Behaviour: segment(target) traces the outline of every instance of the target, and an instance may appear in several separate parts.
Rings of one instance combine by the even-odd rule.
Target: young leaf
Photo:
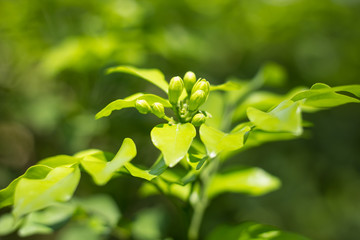
[[[79,159],[75,157],[66,155],[57,155],[59,156],[50,157],[42,160],[38,162],[38,164],[47,166],[53,168],[62,166],[66,166],[70,167],[75,164],[77,164],[79,163]]]
[[[177,125],[162,124],[158,125],[152,129],[151,134],[151,138],[153,143],[163,154],[166,165],[172,167],[176,165],[180,160],[184,158],[187,153],[189,149],[193,139],[196,135],[196,130],[194,126],[188,122],[184,124],[175,124]]]
[[[275,190],[279,188],[281,184],[279,179],[273,176],[261,169],[253,167],[254,168],[231,169],[233,170],[223,173],[218,173],[213,179],[209,188],[208,193],[209,197],[211,198],[219,194],[226,192],[232,192],[243,193],[251,195],[256,196],[262,195]]]
[[[87,156],[84,152],[75,156],[84,156],[81,160],[81,164],[88,173],[90,174],[97,185],[103,185],[107,183],[117,171],[136,156],[136,147],[134,142],[129,138],[125,138],[118,152],[115,156],[111,161],[107,161],[108,159],[105,152],[99,151],[89,151]]]
[[[115,100],[109,104],[99,112],[96,114],[95,118],[97,119],[108,116],[115,110],[122,110],[120,109],[135,107],[135,104],[137,100],[143,100],[147,101],[149,105],[151,105],[156,102],[160,103],[165,107],[171,107],[171,105],[168,100],[165,99],[156,95],[150,94],[136,94],[124,99]]]
[[[199,131],[200,133],[200,137],[205,146],[207,150],[208,155],[212,158],[219,154],[220,152],[225,151],[233,151],[241,148],[244,144],[244,135],[251,130],[249,126],[245,127],[238,131],[227,134],[215,128],[207,126],[206,124],[202,124]]]
[[[280,230],[276,227],[257,223],[253,222],[245,222],[241,224],[236,226],[222,225],[216,228],[206,239],[209,240],[216,240],[220,239],[233,240],[293,240],[311,240],[307,238],[290,232]]]
[[[56,202],[63,202],[69,200],[73,194],[78,184],[80,177],[80,171],[78,167],[58,167],[51,170],[45,178],[41,179],[37,179],[21,178],[16,186],[14,196],[14,207],[13,212],[14,216],[18,218],[26,214],[49,206]]]
[[[299,102],[294,102],[290,100],[287,100],[282,102],[276,107],[268,113],[264,112],[250,106],[247,110],[247,114],[250,120],[257,128],[265,131],[274,132],[290,132],[296,135],[301,135],[302,131],[302,127],[301,110]]]
[[[48,173],[53,169],[49,167],[41,165],[37,165],[30,167],[24,174],[13,181],[6,188],[1,190],[0,193],[0,208],[14,204],[14,195],[15,189],[20,179],[24,178],[31,179],[41,179],[45,178]]]
[[[310,90],[306,90],[299,93],[295,95],[292,99],[294,101],[304,100],[303,105],[318,108],[326,108],[333,107],[353,102],[359,103],[360,101],[356,98],[341,94],[335,92],[338,91],[343,91],[349,92],[359,97],[360,91],[360,85],[345,86],[335,87],[337,88],[332,88],[325,84],[321,83],[317,83],[312,86]]]
[[[165,92],[167,93],[168,89],[168,84],[166,81],[163,73],[157,69],[141,69],[129,66],[116,66],[118,67],[113,67],[108,69],[107,72],[109,74],[114,72],[118,72],[127,73],[132,75],[137,76],[153,84],[161,89]]]

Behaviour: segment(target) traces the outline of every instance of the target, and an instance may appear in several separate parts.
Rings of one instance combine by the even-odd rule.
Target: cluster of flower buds
[[[162,118],[165,116],[164,105],[158,102],[153,103],[150,107],[150,105],[146,100],[140,99],[135,102],[135,107],[139,112],[143,114],[152,113],[157,116],[157,117]]]
[[[203,79],[196,80],[196,76],[193,72],[189,71],[185,75],[183,79],[178,76],[174,77],[170,80],[169,87],[168,95],[170,103],[174,106],[174,110],[178,112],[181,119],[186,122],[190,121],[196,126],[198,126],[205,122],[206,118],[204,114],[199,111],[199,107],[205,103],[208,97],[210,90],[210,85],[207,80]],[[183,99],[180,99],[185,90],[187,97]]]

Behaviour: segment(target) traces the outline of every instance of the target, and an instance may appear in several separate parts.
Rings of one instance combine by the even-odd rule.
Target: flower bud
[[[151,108],[149,104],[146,100],[136,100],[135,105],[136,108],[140,113],[145,114],[146,114],[151,111]]]
[[[201,79],[197,81],[193,87],[191,93],[192,94],[197,91],[200,90],[204,91],[206,95],[206,97],[209,93],[210,89],[210,85],[208,81],[205,80],[207,79]]]
[[[188,104],[188,108],[190,111],[194,111],[198,109],[206,100],[206,96],[207,97],[204,91],[202,90],[197,90],[197,91],[193,93],[190,97],[189,103]]]
[[[176,76],[171,79],[169,85],[169,90],[168,92],[169,100],[172,105],[176,105],[177,104],[180,97],[184,88],[184,85],[183,81],[180,77]]]
[[[192,119],[192,124],[195,126],[199,126],[205,122],[206,120],[206,118],[204,114],[202,113],[197,113]]]
[[[184,85],[186,90],[189,95],[190,95],[193,87],[196,82],[196,77],[194,73],[190,71],[186,72],[186,73],[184,77]]]
[[[165,116],[164,108],[163,104],[159,103],[160,102],[156,102],[151,105],[152,113],[156,115],[157,117],[161,118]]]

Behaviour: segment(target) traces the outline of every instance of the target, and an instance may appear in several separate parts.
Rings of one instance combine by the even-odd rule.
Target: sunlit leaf
[[[245,83],[240,81],[230,80],[220,85],[211,85],[210,88],[211,91],[215,91],[219,90],[226,91],[233,91],[242,89],[244,87]]]
[[[222,225],[218,227],[212,232],[210,234],[206,239],[209,240],[216,240],[220,239],[233,240],[311,240],[307,238],[291,232],[283,231],[276,227],[268,225],[265,225],[253,222],[246,222],[239,225],[235,226]]]
[[[109,74],[115,72],[119,72],[126,73],[137,76],[153,84],[161,89],[165,92],[169,91],[168,90],[168,84],[166,81],[163,73],[157,69],[141,69],[129,66],[116,66],[118,67],[113,67],[108,69],[107,72]]]
[[[269,192],[273,191],[279,188],[281,184],[279,179],[271,175],[263,170],[259,168],[242,168],[238,169],[233,169],[229,171],[222,173],[218,173],[213,179],[209,188],[208,193],[209,197],[211,198],[219,194],[226,192],[230,192],[243,193],[256,196],[265,194]]]
[[[24,178],[31,179],[41,179],[45,178],[48,173],[53,169],[49,167],[42,165],[37,165],[30,167],[24,174],[11,182],[6,188],[1,190],[0,193],[0,208],[14,204],[14,195],[15,189],[20,179]]]
[[[78,184],[80,177],[80,171],[78,167],[59,167],[51,170],[44,179],[35,179],[21,178],[16,186],[14,197],[14,206],[13,213],[15,217],[20,217],[26,214],[49,206],[56,202],[63,202],[69,200],[73,194]]]
[[[251,122],[258,128],[265,131],[276,132],[290,132],[296,135],[300,135],[302,132],[302,128],[301,121],[302,123],[300,103],[286,100],[279,104],[278,106],[268,113],[264,112],[250,106],[247,110],[247,114]]]
[[[168,167],[165,163],[164,159],[162,157],[160,160],[153,165],[150,169],[146,170],[137,167],[130,163],[126,163],[125,166],[125,167],[132,176],[145,179],[146,180],[150,181],[155,178],[162,174],[167,168]]]
[[[332,88],[325,84],[321,83],[317,83],[312,86],[310,90],[306,90],[299,93],[295,95],[292,99],[294,101],[304,100],[303,105],[318,108],[326,108],[333,107],[353,102],[359,103],[360,101],[356,98],[341,94],[335,91],[339,91],[349,92],[359,97],[360,91],[360,85],[343,86]]]
[[[166,165],[172,167],[176,165],[187,153],[189,149],[193,139],[196,135],[196,131],[194,126],[188,122],[184,124],[175,124],[177,125],[162,124],[158,125],[152,129],[151,134],[151,138],[153,143],[162,153],[164,157]]]
[[[66,155],[57,155],[59,156],[50,157],[42,160],[38,162],[38,164],[45,165],[53,168],[61,166],[71,166],[80,162],[78,158]]]
[[[162,103],[164,107],[171,107],[171,105],[168,100],[165,99],[156,95],[150,94],[137,94],[125,99],[121,99],[117,100],[114,101],[109,104],[99,112],[96,114],[95,118],[97,119],[108,116],[115,110],[122,110],[120,109],[135,107],[135,102],[138,100],[146,100],[150,105],[156,102]]]
[[[103,185],[107,183],[117,171],[136,156],[136,147],[134,142],[129,138],[125,138],[118,152],[112,160],[108,162],[108,158],[104,152],[94,150],[89,152],[87,156],[84,152],[75,156],[84,156],[81,160],[81,164],[86,171],[90,174],[97,185]]]
[[[241,148],[244,144],[244,136],[249,130],[250,132],[250,127],[245,127],[237,132],[233,132],[228,134],[221,131],[215,128],[207,126],[206,124],[202,124],[199,131],[200,133],[200,137],[206,148],[209,156],[212,158],[219,154],[220,152],[225,151],[233,151]]]

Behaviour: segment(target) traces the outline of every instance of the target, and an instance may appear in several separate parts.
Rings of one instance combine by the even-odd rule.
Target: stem
[[[188,232],[188,239],[191,240],[197,240],[199,236],[199,232],[205,211],[207,207],[209,202],[208,195],[208,190],[212,180],[218,169],[220,163],[219,158],[213,158],[215,159],[210,159],[210,163],[209,164],[204,171],[199,180],[200,182],[200,191],[199,198],[195,203],[193,207],[194,207],[194,211],[191,220]]]

